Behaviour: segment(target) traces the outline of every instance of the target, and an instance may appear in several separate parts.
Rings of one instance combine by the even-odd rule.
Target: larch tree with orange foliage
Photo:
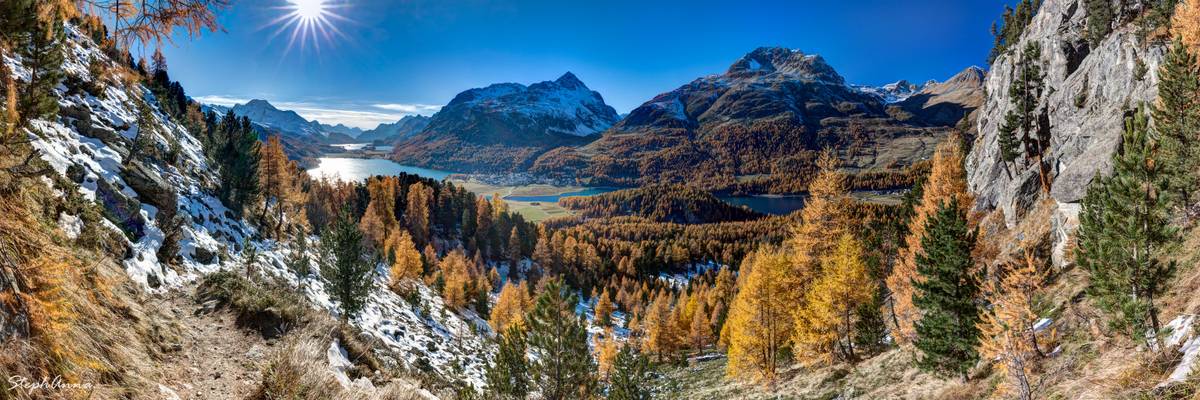
[[[442,294],[446,305],[456,309],[465,307],[470,299],[470,290],[473,282],[470,272],[472,260],[467,257],[460,248],[448,253],[439,263],[444,283]]]
[[[697,308],[693,314],[688,332],[688,345],[698,352],[702,351],[713,342],[713,331],[709,316],[703,306]]]
[[[384,246],[384,252],[389,255],[392,264],[390,268],[390,288],[399,293],[410,293],[414,290],[413,283],[420,278],[423,271],[422,257],[416,248],[410,235],[403,229],[397,227],[392,229]]]
[[[1193,55],[1200,56],[1200,0],[1184,0],[1177,4],[1172,21],[1172,33],[1180,38],[1184,45],[1188,47]]]
[[[1043,355],[1035,326],[1039,319],[1034,310],[1034,295],[1041,287],[1043,279],[1033,255],[1027,251],[1024,264],[1015,266],[998,279],[989,281],[985,290],[992,311],[984,313],[980,326],[981,340],[979,352],[982,359],[993,360],[1007,379],[998,389],[998,394],[1014,396],[1022,400],[1032,400],[1038,386],[1034,379],[1032,368],[1034,361]]]
[[[607,288],[606,288],[598,295],[598,299],[595,308],[595,325],[602,327],[608,327],[612,325],[611,320],[614,310],[614,306]]]
[[[387,234],[398,224],[395,214],[398,182],[394,177],[376,177],[370,179],[367,184],[370,201],[361,219],[359,226],[371,243],[379,246],[387,238]]]
[[[733,301],[722,339],[728,343],[726,375],[769,384],[775,380],[778,368],[782,362],[781,350],[785,347],[793,331],[792,309],[796,304],[794,285],[795,281],[787,255],[775,249],[760,249],[751,255],[743,267],[739,281],[739,290]]]
[[[642,324],[645,336],[644,341],[646,351],[654,353],[659,361],[663,360],[672,355],[678,348],[678,343],[679,336],[676,332],[676,325],[672,319],[671,305],[672,301],[671,296],[664,291],[660,291],[651,304],[647,308]]]
[[[848,232],[840,238],[832,252],[823,259],[821,275],[813,284],[806,295],[806,300],[796,314],[796,328],[793,339],[797,351],[803,358],[827,363],[836,360],[855,360],[854,327],[858,308],[872,300],[876,290],[875,281],[871,279],[861,243]]]
[[[523,281],[517,286],[510,281],[505,283],[500,292],[496,303],[492,309],[489,318],[489,322],[495,332],[505,332],[515,326],[524,326],[524,315],[533,304],[528,289],[527,284]]]
[[[423,183],[419,182],[408,187],[407,201],[406,208],[404,215],[405,221],[414,240],[419,245],[428,243],[430,239],[430,221],[431,209],[434,199],[434,194],[433,189]]]
[[[191,38],[197,37],[204,31],[215,32],[223,30],[217,20],[216,12],[231,5],[231,0],[77,0],[75,13],[82,11],[92,14],[104,14],[112,23],[112,36],[119,43],[125,46],[136,44],[171,42],[171,36],[180,28]],[[66,0],[56,0],[47,2],[48,4],[71,3]]]
[[[607,329],[602,338],[597,337],[593,346],[597,363],[597,369],[598,375],[601,380],[607,380],[613,369],[614,362],[622,345],[616,341],[615,335],[613,335],[611,329]]]
[[[920,313],[913,303],[914,282],[921,279],[916,272],[916,256],[921,253],[921,239],[925,234],[925,228],[927,221],[937,210],[940,204],[955,199],[964,214],[968,213],[975,200],[968,190],[961,141],[956,134],[939,144],[935,152],[929,177],[923,185],[923,194],[920,202],[915,208],[909,224],[909,233],[905,240],[906,246],[900,249],[898,259],[886,281],[890,294],[892,328],[892,336],[897,343],[910,343],[915,337],[914,325]]]
[[[291,230],[286,228],[287,224],[305,224],[304,213],[304,204],[307,196],[301,187],[300,169],[295,162],[287,159],[279,135],[275,135],[268,138],[267,142],[260,148],[259,155],[258,171],[260,186],[260,210],[266,233],[275,238],[279,238]]]
[[[819,172],[809,185],[809,197],[801,214],[801,224],[794,229],[792,236],[787,240],[787,249],[791,256],[791,261],[799,277],[807,282],[815,278],[814,273],[818,270],[821,259],[836,242],[847,225],[845,208],[842,204],[848,193],[848,189],[845,174],[839,171],[840,161],[833,150],[824,150],[817,161]]]

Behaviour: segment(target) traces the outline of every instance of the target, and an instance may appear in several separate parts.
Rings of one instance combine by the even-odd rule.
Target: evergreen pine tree
[[[248,118],[239,118],[230,110],[219,124],[220,150],[216,153],[217,163],[220,167],[221,186],[218,194],[222,201],[237,216],[242,216],[246,206],[258,197],[259,187],[258,164],[258,151],[259,143],[257,134]]]
[[[1139,339],[1144,338],[1147,331],[1156,332],[1161,328],[1154,300],[1165,291],[1167,282],[1175,272],[1175,262],[1164,263],[1159,258],[1161,248],[1175,240],[1177,232],[1169,223],[1169,180],[1160,163],[1155,163],[1159,148],[1151,137],[1144,111],[1139,110],[1127,120],[1120,149],[1114,156],[1113,176],[1092,181],[1083,200],[1077,239],[1076,260],[1091,276],[1087,292],[1110,317],[1110,325]]]
[[[321,245],[320,269],[322,277],[329,283],[326,287],[332,298],[338,301],[339,315],[343,322],[349,321],[362,310],[374,279],[373,274],[376,264],[368,246],[364,242],[363,237],[348,210],[343,210],[334,223],[322,234]]]
[[[1049,191],[1048,170],[1044,164],[1042,157],[1048,146],[1048,138],[1043,138],[1038,119],[1038,112],[1040,101],[1044,87],[1040,44],[1031,42],[1026,45],[1016,66],[1016,71],[1008,90],[1011,107],[999,129],[998,139],[1002,161],[1012,165],[1022,153],[1020,148],[1024,146],[1024,156],[1037,162],[1043,190]]]
[[[529,328],[528,345],[534,357],[529,366],[534,385],[544,399],[555,400],[587,398],[593,394],[596,385],[595,366],[590,355],[587,332],[583,321],[573,312],[577,301],[574,295],[568,293],[560,280],[552,280],[546,285],[527,318]]]
[[[1178,194],[1185,207],[1191,205],[1191,193],[1196,189],[1196,173],[1200,171],[1200,149],[1197,134],[1200,130],[1200,66],[1195,58],[1179,40],[1175,40],[1165,58],[1159,72],[1159,101],[1152,110],[1152,114],[1160,141],[1164,173],[1168,175],[1172,191]]]
[[[61,22],[54,22],[47,26],[36,22],[29,26],[33,29],[23,34],[28,41],[26,45],[18,47],[18,52],[23,58],[29,73],[29,80],[21,91],[23,95],[19,99],[18,111],[20,116],[27,121],[31,119],[52,119],[58,115],[59,107],[55,94],[55,89],[63,78],[62,65],[64,58],[63,43],[65,39],[65,31]]]
[[[288,267],[302,278],[308,276],[311,272],[311,263],[307,253],[308,251],[308,244],[307,233],[305,229],[302,225],[296,225],[295,232],[294,247],[288,261]]]
[[[516,325],[504,332],[500,337],[499,349],[492,364],[485,373],[487,383],[488,397],[502,399],[524,399],[529,394],[530,380],[528,372],[528,361],[526,357],[526,333],[520,325]]]
[[[1112,30],[1112,25],[1114,18],[1114,12],[1112,6],[1112,0],[1084,0],[1087,16],[1086,35],[1089,42],[1093,47],[1097,46]]]
[[[136,123],[138,129],[128,156],[123,159],[123,163],[127,164],[136,159],[154,159],[156,154],[157,141],[154,137],[158,126],[151,109],[145,101],[135,101],[138,112]]]
[[[914,345],[922,354],[918,361],[918,366],[925,370],[948,375],[959,375],[965,380],[966,374],[976,361],[978,356],[980,310],[976,302],[980,283],[971,258],[975,243],[976,233],[969,228],[965,213],[960,208],[956,197],[949,204],[943,203],[927,223],[922,241],[923,252],[917,256],[917,272],[925,279],[915,283],[914,303],[922,312],[922,317],[916,324],[917,337]]]
[[[609,378],[610,382],[607,399],[612,400],[648,400],[652,398],[647,382],[651,381],[649,359],[634,350],[627,345],[621,348],[617,355],[613,364],[613,370]]]

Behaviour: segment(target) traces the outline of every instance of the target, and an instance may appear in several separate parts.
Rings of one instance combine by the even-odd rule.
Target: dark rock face
[[[177,205],[176,194],[170,187],[169,183],[156,171],[150,166],[139,160],[131,160],[126,164],[122,175],[126,183],[137,193],[139,198],[146,203],[154,206],[160,210],[168,209],[173,210]]]
[[[126,236],[134,240],[141,238],[144,234],[146,222],[140,215],[140,204],[137,200],[127,197],[102,178],[97,184],[97,200],[103,207],[105,217],[122,229]]]
[[[203,247],[194,247],[192,256],[193,260],[202,264],[212,264],[216,257],[215,253],[213,251]]]

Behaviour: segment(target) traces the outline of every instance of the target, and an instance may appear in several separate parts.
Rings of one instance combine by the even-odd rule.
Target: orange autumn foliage
[[[500,292],[496,303],[493,307],[489,319],[489,323],[496,332],[506,332],[514,326],[524,326],[524,315],[532,306],[533,302],[526,282],[522,281],[519,285],[515,285],[510,282],[506,282]]]
[[[1183,44],[1188,47],[1192,54],[1200,56],[1200,0],[1185,0],[1177,4],[1172,20],[1172,33],[1180,38]]]
[[[935,151],[929,177],[923,187],[923,196],[920,203],[915,207],[913,217],[909,224],[909,234],[905,239],[907,246],[900,250],[896,264],[886,282],[891,295],[892,313],[892,335],[898,343],[908,343],[914,339],[914,325],[919,316],[918,311],[912,300],[914,291],[913,282],[920,279],[916,272],[916,256],[922,252],[921,240],[925,233],[925,226],[928,219],[943,202],[947,202],[956,197],[963,213],[968,213],[974,202],[974,198],[968,191],[961,140],[959,136],[955,135],[940,143]]]

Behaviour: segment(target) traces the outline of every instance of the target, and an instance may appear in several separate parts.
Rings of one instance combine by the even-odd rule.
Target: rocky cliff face
[[[985,81],[987,96],[977,118],[978,133],[966,164],[970,188],[976,195],[978,209],[998,209],[1003,211],[1008,226],[1014,226],[1040,197],[1037,166],[1032,160],[1018,160],[1010,178],[999,156],[998,130],[1011,106],[1008,88],[1014,75],[1017,52],[1029,42],[1041,43],[1046,87],[1041,102],[1050,123],[1051,139],[1048,156],[1053,182],[1049,196],[1060,205],[1054,222],[1059,233],[1057,257],[1061,257],[1066,234],[1073,231],[1079,203],[1095,174],[1111,172],[1111,156],[1119,144],[1126,111],[1142,103],[1151,104],[1157,96],[1157,70],[1164,53],[1162,45],[1142,43],[1134,24],[1125,23],[1094,47],[1085,40],[1086,10],[1083,0],[1045,0],[1032,22],[1025,30],[1019,43],[1012,44],[1009,51],[996,59]]]

